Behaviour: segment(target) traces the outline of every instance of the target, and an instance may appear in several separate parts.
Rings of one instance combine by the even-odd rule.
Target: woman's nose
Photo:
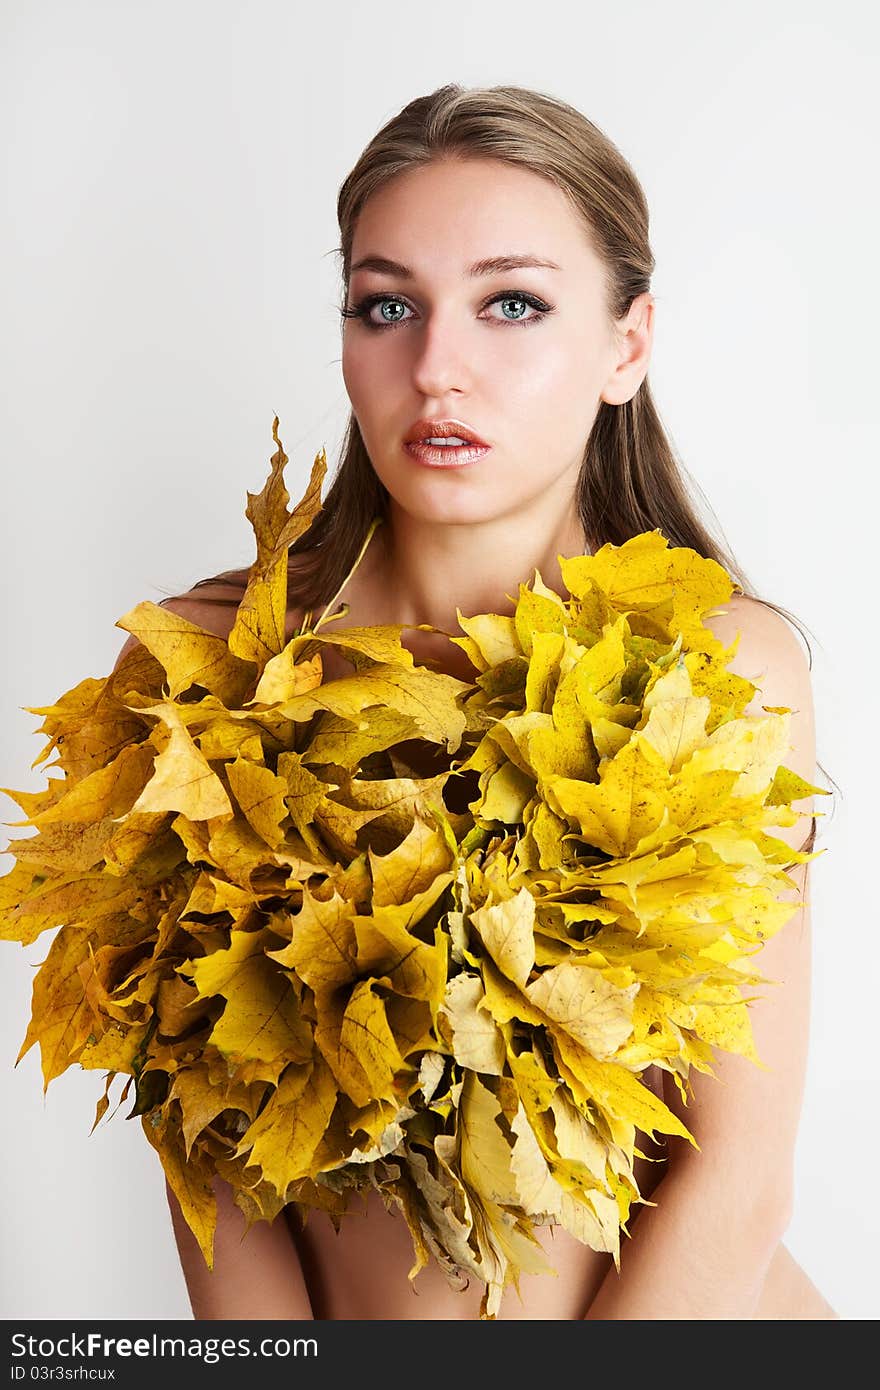
[[[466,329],[460,322],[453,322],[450,316],[435,314],[429,322],[425,322],[413,336],[414,348],[412,375],[413,384],[420,393],[432,396],[441,395],[452,390],[468,390],[473,370],[470,361],[473,345],[466,342]]]

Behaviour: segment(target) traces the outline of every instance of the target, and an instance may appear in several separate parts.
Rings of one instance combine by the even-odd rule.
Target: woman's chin
[[[402,476],[398,469],[390,470],[379,478],[389,495],[392,505],[414,520],[439,524],[477,524],[494,520],[508,514],[516,508],[519,499],[494,478],[478,478],[476,472],[463,469],[428,469],[415,466],[414,470]]]
[[[509,498],[485,496],[439,495],[440,490],[433,488],[419,488],[391,493],[393,505],[411,521],[438,526],[445,525],[477,525],[494,521],[508,514],[510,510]]]

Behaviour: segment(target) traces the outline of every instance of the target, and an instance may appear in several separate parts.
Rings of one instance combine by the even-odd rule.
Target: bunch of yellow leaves
[[[521,585],[514,616],[460,614],[460,645],[479,674],[472,685],[415,663],[398,626],[323,629],[324,617],[285,641],[288,549],[319,512],[326,459],[318,454],[304,498],[290,511],[276,418],[270,478],[247,505],[258,553],[226,641],[152,602],[141,602],[117,623],[140,639],[106,679],[85,679],[40,713],[58,776],[41,793],[9,792],[37,834],[9,842],[16,864],[0,883],[0,938],[29,944],[44,930],[60,927],[34,981],[31,1021],[18,1060],[39,1041],[45,1087],[71,1064],[107,1071],[95,1125],[119,1076],[169,1181],[210,1266],[216,1217],[213,1174],[231,1183],[249,1226],[291,1203],[327,1211],[338,1229],[353,1192],[375,1187],[404,1212],[415,1246],[412,1280],[434,1255],[452,1282],[471,1273],[485,1284],[480,1316],[495,1317],[504,1287],[522,1272],[551,1271],[533,1230],[553,1222],[618,1262],[620,1230],[639,1194],[633,1174],[637,1131],[693,1136],[639,1078],[653,1064],[674,1075],[683,1096],[690,1066],[710,1073],[714,1047],[756,1058],[744,990],[760,981],[748,960],[798,909],[777,896],[794,885],[784,869],[809,858],[764,830],[798,820],[790,802],[819,791],[785,768],[790,710],[744,716],[755,687],[726,668],[729,655],[702,621],[735,587],[723,567],[652,532],[561,562],[568,599],[542,584]],[[412,739],[453,757],[437,775],[417,776],[400,749]],[[329,644],[345,651],[355,674],[323,681],[321,651]],[[474,792],[465,812],[451,810],[445,796],[454,782]]]

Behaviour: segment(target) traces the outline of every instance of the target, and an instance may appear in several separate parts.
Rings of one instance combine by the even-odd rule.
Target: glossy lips
[[[411,427],[404,438],[404,448],[420,462],[430,467],[449,468],[460,467],[475,462],[489,452],[490,446],[463,422],[452,419],[436,420],[421,418]],[[466,444],[450,446],[429,445],[422,442],[429,437],[445,438],[456,437],[466,440]]]

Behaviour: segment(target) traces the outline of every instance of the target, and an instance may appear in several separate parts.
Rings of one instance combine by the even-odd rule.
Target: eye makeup
[[[527,292],[512,289],[502,291],[494,295],[483,306],[483,310],[498,302],[509,301],[524,303],[534,311],[530,317],[517,319],[491,318],[485,321],[497,324],[528,325],[540,322],[553,310],[551,306],[537,296]],[[398,295],[375,293],[364,296],[355,306],[343,308],[340,312],[343,319],[350,318],[360,319],[369,330],[382,331],[412,320],[399,319],[395,322],[378,323],[370,317],[373,308],[380,303],[395,303],[409,307],[404,299]]]

